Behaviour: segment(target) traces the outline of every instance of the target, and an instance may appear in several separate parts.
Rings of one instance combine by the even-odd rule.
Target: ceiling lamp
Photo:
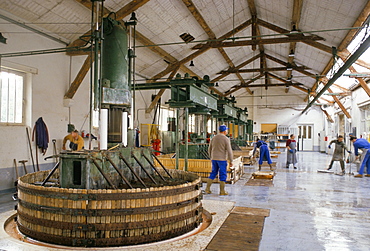
[[[289,71],[293,70],[292,65],[290,64],[287,65],[287,70]]]
[[[292,30],[290,31],[291,35],[293,33],[297,33],[300,32],[296,29],[296,25],[293,25]]]
[[[195,66],[194,65],[193,61],[192,59],[189,65],[191,67]]]
[[[7,37],[6,39],[2,34],[1,32],[0,34],[0,42],[6,44]]]
[[[294,51],[292,50],[291,49],[289,56],[290,57],[294,57],[295,55]]]
[[[219,85],[217,81],[215,84],[215,87],[219,87]]]
[[[195,38],[193,36],[188,33],[184,33],[180,35],[180,37],[184,42],[188,43],[194,40]]]

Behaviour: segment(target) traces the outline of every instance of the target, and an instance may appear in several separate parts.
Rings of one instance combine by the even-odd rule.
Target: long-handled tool
[[[17,182],[19,177],[18,166],[17,168],[17,163],[16,159],[13,160],[14,164],[15,171],[16,177],[16,181],[15,179],[14,185],[17,186]]]
[[[22,163],[24,170],[25,174],[28,174],[25,163],[29,161],[25,160],[22,160],[17,162]]]
[[[33,168],[34,172],[36,172],[34,161],[33,153],[32,150],[31,141],[30,134],[27,126],[26,129],[26,130],[28,142],[30,152]]]
[[[36,151],[36,163],[37,171],[40,171],[38,157],[38,147],[36,142],[37,142],[35,139]],[[37,131],[36,133],[36,139],[37,137]]]
[[[56,143],[56,139],[52,139],[53,147],[53,155],[57,157]],[[55,157],[55,160],[53,161],[57,162],[59,160],[57,159],[59,158]]]

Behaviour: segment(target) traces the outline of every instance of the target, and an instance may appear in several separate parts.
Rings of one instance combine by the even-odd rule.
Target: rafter
[[[299,83],[295,83],[285,84],[275,83],[271,83],[273,84],[269,84],[266,86],[271,87],[279,87],[294,86],[299,86],[303,84]],[[249,85],[250,88],[257,87],[265,87],[266,85],[267,84],[254,84],[252,85],[253,84]]]
[[[265,75],[261,74],[260,75],[248,81],[243,85],[237,85],[232,87],[231,90],[228,91],[223,94],[223,96],[226,96],[231,94],[240,89],[244,87],[249,87],[247,86],[259,79],[263,77]]]
[[[292,81],[288,81],[283,78],[278,76],[274,74],[268,73],[268,75],[286,84],[290,84],[291,82]],[[308,93],[308,90],[307,89],[302,87],[298,85],[291,85],[295,88],[303,92]]]
[[[171,64],[177,64],[178,62],[178,60],[174,57],[158,46],[148,46],[150,47],[146,47],[149,49]],[[135,38],[137,41],[144,45],[153,45],[154,43],[149,39],[142,34],[140,32],[136,31]],[[184,65],[180,65],[180,67],[179,69],[186,73],[188,73],[192,76],[197,76],[198,78],[202,78],[190,69]]]
[[[356,80],[358,80],[361,86],[370,98],[370,89],[367,84],[364,80],[363,78],[357,77],[356,76]],[[351,73],[357,73],[356,69],[352,66],[350,66],[349,69]],[[346,62],[347,59],[341,57],[344,62]]]
[[[287,67],[273,67],[271,68],[262,68],[244,69],[233,69],[222,71],[221,71],[217,74],[232,73],[248,73],[257,72],[261,72],[262,69],[262,72],[268,71],[286,71],[287,69]],[[303,67],[299,66],[301,67],[296,67],[296,69],[303,70],[307,68],[305,67]]]
[[[302,8],[303,4],[303,0],[294,0],[293,6],[292,19],[291,26],[291,30],[295,29],[298,30],[299,30],[299,26],[301,15]],[[293,65],[295,56],[294,54],[296,49],[296,42],[291,42],[289,46],[289,50],[288,61],[289,64]],[[291,78],[292,74],[292,70],[287,70],[287,79]],[[285,92],[288,93],[289,89],[290,88],[286,88]],[[293,53],[293,55],[289,55],[292,53]]]
[[[175,64],[173,64],[157,74],[153,77],[151,78],[154,79],[158,79],[164,76],[173,71],[177,64],[183,64],[193,59],[209,50],[211,48],[203,48],[191,54],[179,61]],[[249,26],[251,24],[251,20],[248,20],[238,26],[234,29],[226,33],[218,39],[222,40],[228,38],[242,30]]]
[[[195,49],[201,49],[207,47],[213,48],[228,47],[233,47],[248,46],[252,45],[273,44],[286,43],[297,42],[312,41],[323,40],[323,39],[319,37],[314,35],[306,36],[293,35],[289,37],[276,38],[272,38],[253,40],[246,40],[227,42],[216,42],[203,44],[199,44],[191,48],[194,50]]]
[[[78,89],[86,75],[90,68],[92,61],[93,61],[91,56],[89,55],[88,55],[83,64],[75,79],[74,80],[71,84],[69,88],[64,97],[64,98],[71,99],[73,98]]]
[[[351,118],[351,116],[341,102],[338,97],[334,96],[332,96],[335,101],[338,105],[342,111],[346,116],[347,118]],[[334,92],[330,89],[332,88],[328,88],[328,92],[331,93],[332,93]]]
[[[183,0],[183,2],[191,13],[198,23],[208,35],[209,39],[213,40],[216,39],[216,36],[205,20],[191,0]],[[223,48],[218,48],[219,51],[223,57],[230,67],[234,68],[235,66]],[[236,75],[242,83],[246,83],[245,82],[244,80],[240,74],[236,74]],[[248,93],[252,95],[253,93],[251,90],[247,89]]]
[[[251,58],[242,63],[237,66],[233,68],[228,68],[231,69],[237,70],[247,65],[261,57],[259,56],[262,54],[257,54],[259,55],[254,56]],[[223,73],[223,74],[213,79],[211,82],[216,82],[227,76],[232,73]]]
[[[310,76],[314,78],[315,78],[315,74],[309,72],[303,69],[305,69],[309,68],[305,66],[301,66],[299,67],[295,65],[291,65],[292,68],[298,72],[299,72],[305,75]],[[287,67],[288,65],[288,63],[281,60],[268,54],[265,54],[267,59],[269,59],[275,62],[285,66]]]
[[[144,0],[136,1],[138,0],[133,0],[116,12],[116,18],[117,20],[121,20],[132,13],[145,4],[151,0]],[[82,46],[86,44],[86,41],[83,40],[79,38],[67,46],[69,47]],[[92,7],[90,3],[89,5],[86,0],[74,0],[78,2],[79,2],[86,7],[91,10]],[[106,17],[111,11],[106,8],[105,7],[103,11]],[[91,36],[91,29],[90,31],[86,32],[82,37]]]
[[[260,19],[257,20],[257,21],[259,25],[264,26],[264,27],[277,32],[281,34],[287,34],[291,31],[288,30],[275,25]],[[332,47],[326,45],[316,41],[310,40],[305,40],[301,42],[316,48],[327,53],[332,54]],[[350,53],[346,50],[342,49],[337,51],[338,55],[338,56],[349,57]],[[369,65],[368,63],[358,59],[357,61],[356,59],[356,64],[360,65],[367,68]],[[326,74],[322,74],[320,75],[324,75]]]
[[[322,109],[321,107],[321,110],[326,116],[328,120],[332,123],[334,123],[334,121],[327,111]],[[319,99],[318,101],[317,99],[317,103],[320,103]]]

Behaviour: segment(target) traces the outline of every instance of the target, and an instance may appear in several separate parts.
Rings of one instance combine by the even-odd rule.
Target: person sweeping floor
[[[339,161],[341,166],[341,173],[338,174],[343,175],[345,174],[344,151],[346,150],[349,153],[351,153],[347,148],[344,142],[343,141],[344,139],[342,135],[339,135],[337,139],[330,142],[328,148],[331,149],[331,146],[334,142],[335,146],[333,156],[329,166],[327,170],[329,170],[332,168],[334,161]]]

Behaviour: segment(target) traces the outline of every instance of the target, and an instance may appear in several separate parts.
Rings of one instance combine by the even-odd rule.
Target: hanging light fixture
[[[189,65],[191,67],[195,66],[194,65],[194,63],[192,59]]]
[[[6,39],[2,34],[1,32],[0,34],[0,42],[6,44],[7,37]]]
[[[295,55],[294,51],[292,50],[291,49],[289,56],[290,57],[294,57]]]
[[[290,33],[297,33],[300,32],[296,29],[296,25],[293,25],[292,30],[291,29]]]
[[[288,63],[287,68],[286,70],[290,71],[293,70],[292,65]]]

